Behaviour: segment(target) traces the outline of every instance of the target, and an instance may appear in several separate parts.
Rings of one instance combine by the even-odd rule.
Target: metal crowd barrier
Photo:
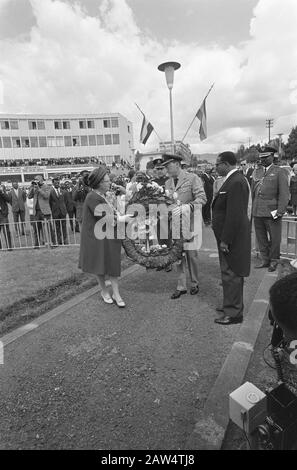
[[[70,220],[68,217],[64,219],[46,219],[41,221],[37,221],[33,219],[31,221],[3,224],[0,223],[0,251],[27,249],[50,248],[61,246],[78,246],[80,243],[80,236],[78,223],[74,218]],[[281,256],[292,258],[297,258],[297,217],[283,217],[282,229]],[[255,242],[255,251],[258,252],[256,240]]]
[[[75,219],[70,220],[69,218],[61,219],[52,219],[36,220],[32,218],[30,221],[20,222],[16,222],[5,224],[0,224],[0,251],[5,251],[25,249],[54,248],[60,246],[75,246],[79,245],[80,241],[79,225]]]
[[[282,234],[281,251],[281,255],[285,257],[293,258],[297,258],[297,217],[291,216],[293,217],[284,217],[282,223]]]

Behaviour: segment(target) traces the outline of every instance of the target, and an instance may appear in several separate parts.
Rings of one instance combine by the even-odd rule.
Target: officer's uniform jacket
[[[277,210],[281,214],[285,213],[290,198],[289,185],[287,174],[285,170],[277,166],[272,164],[263,177],[256,182],[252,181],[252,186],[253,206],[252,213],[254,217],[271,217],[271,211]]]

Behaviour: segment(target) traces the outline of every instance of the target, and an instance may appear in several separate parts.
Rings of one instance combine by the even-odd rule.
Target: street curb
[[[1,338],[0,339],[0,343],[3,347],[6,346],[14,341],[19,338],[36,329],[43,324],[47,322],[61,314],[66,313],[71,309],[78,304],[84,301],[95,294],[99,291],[99,286],[94,286],[96,287],[91,288],[60,305],[57,307],[42,315],[32,322],[14,330]],[[121,279],[122,279],[132,274],[140,269],[140,266],[136,265],[133,265],[123,271],[121,275]]]
[[[185,449],[192,450],[220,450],[223,442],[229,421],[229,394],[242,384],[256,343],[259,332],[268,309],[268,302],[267,298],[269,289],[278,277],[278,273],[266,273],[263,278],[245,319],[240,328],[230,351],[210,392],[203,409],[199,414],[194,429],[185,444]]]

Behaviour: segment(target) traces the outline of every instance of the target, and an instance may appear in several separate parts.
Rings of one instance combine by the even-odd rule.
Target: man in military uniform
[[[254,220],[255,231],[263,263],[255,268],[268,268],[268,271],[272,272],[276,270],[278,260],[280,256],[281,233],[282,227],[282,218],[286,210],[290,196],[288,179],[286,171],[273,163],[274,157],[276,150],[272,147],[267,146],[263,150],[259,155],[263,169],[263,178],[255,184],[252,184],[253,206],[252,213]]]
[[[197,220],[200,215],[200,229],[202,225],[201,212],[201,206],[206,203],[206,197],[202,182],[196,174],[187,172],[181,169],[181,165],[182,157],[175,155],[163,154],[163,164],[167,171],[169,177],[165,184],[165,188],[171,196],[176,197],[179,203],[173,212],[175,216],[190,212],[191,231],[193,230],[194,220],[194,216]],[[178,266],[178,271],[179,275],[177,287],[171,298],[176,299],[182,295],[187,293],[186,276],[186,263],[188,266],[191,282],[190,294],[194,295],[199,292],[198,277],[198,250],[200,247],[199,233],[196,233],[189,243],[184,244],[185,255]]]
[[[166,170],[163,165],[163,159],[159,157],[158,157],[154,159],[153,158],[154,170],[154,174],[153,181],[157,183],[160,186],[164,188],[165,186],[165,182],[166,182],[168,178],[166,175]]]

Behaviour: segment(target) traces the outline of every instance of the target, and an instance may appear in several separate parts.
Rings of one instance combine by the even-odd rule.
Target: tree
[[[259,151],[257,147],[256,146],[252,146],[248,149],[247,150],[245,156],[247,163],[252,163],[257,161],[259,157],[258,158],[259,152]]]
[[[288,139],[288,143],[285,146],[285,155],[286,159],[291,160],[297,160],[297,126],[294,126],[291,131]]]

